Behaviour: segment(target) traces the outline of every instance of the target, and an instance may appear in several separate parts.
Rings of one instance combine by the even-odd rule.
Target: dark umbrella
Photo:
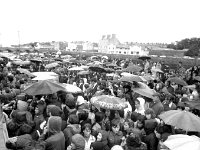
[[[24,93],[25,93],[29,95],[42,95],[51,94],[55,93],[59,91],[64,91],[66,90],[64,86],[62,84],[54,82],[47,80],[42,80],[44,81],[40,81],[33,84],[25,88]]]
[[[93,65],[95,66],[91,66],[90,65],[89,70],[96,72],[101,72],[99,73],[106,72],[106,70],[102,67],[98,65]]]
[[[171,77],[173,78],[169,78],[167,81],[173,82],[177,84],[185,86],[188,85],[184,80],[178,77]]]
[[[139,66],[137,65],[133,65],[129,66],[127,68],[123,69],[123,71],[128,72],[139,72],[143,69]]]
[[[152,58],[148,56],[142,56],[137,59],[139,59],[144,60],[148,60]]]

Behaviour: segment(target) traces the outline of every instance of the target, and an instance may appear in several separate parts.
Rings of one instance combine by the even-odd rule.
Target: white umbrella
[[[82,91],[80,88],[71,84],[69,84],[63,83],[64,86],[66,90],[66,92],[73,93],[81,93]]]
[[[42,76],[38,76],[32,79],[33,80],[39,80],[37,81],[42,80],[56,80],[58,78],[56,76],[52,76],[44,75]]]
[[[67,70],[71,71],[83,71],[84,69],[80,67],[74,67]]]
[[[163,144],[169,148],[171,150],[190,150],[188,149],[195,150],[200,150],[200,138],[199,138],[196,136],[191,136],[180,134],[176,134],[178,135],[170,135],[168,138]]]

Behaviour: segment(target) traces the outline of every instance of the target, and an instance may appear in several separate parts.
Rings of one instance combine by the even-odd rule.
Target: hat
[[[72,144],[73,142],[76,147],[76,149],[84,149],[85,147],[85,140],[83,136],[79,134],[76,134],[72,136]]]
[[[85,103],[86,102],[83,97],[84,96],[78,96],[77,99],[77,105],[79,106]]]
[[[21,111],[27,111],[28,105],[28,103],[24,101],[20,100],[18,100],[17,105],[17,109]]]

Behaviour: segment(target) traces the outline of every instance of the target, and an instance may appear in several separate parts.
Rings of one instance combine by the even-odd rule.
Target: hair
[[[103,119],[105,116],[106,115],[102,112],[96,112],[95,115],[95,121],[98,123],[100,123]]]
[[[114,127],[120,124],[120,121],[115,119],[111,121],[111,127]]]
[[[149,108],[145,110],[145,115],[151,114],[151,117],[152,119],[155,118],[155,113],[153,109]]]
[[[89,114],[85,111],[83,110],[79,112],[78,115],[79,121],[84,120],[86,120],[87,119]]]
[[[84,124],[81,128],[81,132],[84,133],[82,132],[86,129],[92,130],[92,125],[89,123]]]
[[[79,124],[79,120],[78,116],[74,114],[70,114],[69,116],[69,120],[68,120],[70,124]]]

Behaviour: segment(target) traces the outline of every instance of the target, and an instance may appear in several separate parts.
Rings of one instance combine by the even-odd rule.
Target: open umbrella
[[[139,59],[144,60],[148,60],[152,58],[148,56],[142,56],[137,59]]]
[[[32,74],[29,70],[21,68],[16,69],[21,73],[25,74],[31,77],[35,77],[36,76]]]
[[[172,82],[173,82],[177,84],[185,86],[188,85],[184,80],[178,77],[173,77],[166,80]]]
[[[80,67],[73,67],[68,69],[70,71],[83,71],[84,69]]]
[[[144,81],[137,75],[131,75],[129,76],[122,76],[119,80],[119,82],[128,82],[132,83],[133,81],[138,82]]]
[[[195,131],[200,132],[200,118],[192,113],[188,111],[174,110],[170,110],[165,112],[158,116],[166,123],[166,124],[174,126],[180,129],[182,129],[186,131]]]
[[[197,109],[200,110],[200,101],[186,101],[185,104],[191,108]]]
[[[20,65],[28,65],[32,62],[28,61],[16,60],[18,61],[12,61],[13,64]]]
[[[106,72],[106,70],[102,67],[98,65],[93,65],[95,66],[91,66],[90,65],[89,70],[96,72],[101,72],[99,73]]]
[[[40,81],[33,84],[25,88],[24,93],[28,94],[29,95],[42,95],[51,94],[55,93],[59,91],[65,91],[65,87],[62,84],[54,82],[47,80],[42,80],[44,81]]]
[[[160,73],[164,73],[162,70],[158,68],[151,69],[152,72],[155,72],[158,73],[156,72]]]
[[[186,150],[190,149],[195,150],[200,150],[200,138],[196,136],[192,136],[180,134],[175,134],[177,135],[170,135],[167,139],[163,144],[169,148],[171,150]]]
[[[65,91],[69,93],[82,93],[82,90],[78,87],[71,84],[69,84],[63,83],[64,87],[65,87]]]
[[[111,68],[105,68],[106,72],[106,73],[110,73],[115,72],[115,70]]]
[[[142,96],[149,97],[147,98],[153,99],[155,94],[156,96],[157,94],[157,92],[153,89],[149,88],[145,83],[139,82],[138,81],[138,86],[140,87],[134,88],[133,87],[133,91],[136,93],[140,94]]]
[[[77,74],[80,75],[85,75],[89,74],[89,71],[81,71]]]
[[[120,99],[120,98],[108,95],[99,95],[101,96],[96,96],[91,98],[91,100],[90,100],[93,105],[98,108],[101,108],[115,110],[121,110],[126,108],[127,107],[128,107],[124,99]]]
[[[137,65],[132,65],[130,66],[126,67],[128,68],[123,69],[124,72],[139,72],[143,69],[139,66]]]
[[[49,69],[52,68],[57,67],[59,64],[55,62],[53,63],[48,64],[44,67]]]

